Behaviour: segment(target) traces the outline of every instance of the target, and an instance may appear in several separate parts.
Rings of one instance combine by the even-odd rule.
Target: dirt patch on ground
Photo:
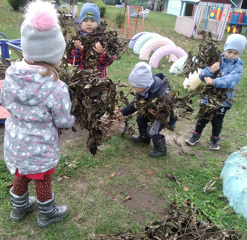
[[[121,184],[121,188],[116,189],[115,187],[114,189],[110,188],[106,189],[107,195],[111,197],[114,200],[122,199],[126,199],[127,200],[123,200],[125,205],[130,209],[134,211],[134,219],[141,223],[146,219],[143,214],[143,210],[144,211],[148,209],[149,210],[156,216],[159,218],[163,216],[164,216],[165,211],[164,207],[167,203],[165,199],[158,197],[157,196],[156,189],[150,189],[152,188],[138,190],[134,187],[126,186]]]
[[[167,204],[166,200],[157,196],[156,189],[148,189],[144,188],[138,189],[136,187],[124,185],[120,187],[116,186],[110,188],[106,187],[104,190],[111,199],[116,199],[123,198],[128,195],[131,196],[131,201],[126,200],[124,203],[129,209],[133,210],[135,218],[138,222],[142,222],[145,218],[143,214],[143,210],[147,209],[152,212],[156,217],[164,216],[165,210],[164,206]],[[179,156],[183,156],[187,153],[193,154],[193,150],[185,142],[186,137],[190,136],[190,135],[194,128],[194,122],[184,124],[182,120],[177,122],[176,130],[173,132],[166,129],[162,131],[165,136],[167,142],[168,150],[168,154],[174,155],[174,157]],[[61,154],[65,154],[69,153],[66,147],[69,143],[70,146],[77,145],[82,139],[87,139],[88,135],[88,131],[81,129],[79,125],[75,125],[76,132],[73,132],[72,129],[64,130],[62,132],[59,145]],[[73,183],[73,189],[77,189],[75,193],[79,191],[80,192],[86,191],[89,184],[86,179],[82,178],[77,178]],[[123,122],[115,122],[110,131],[110,136],[120,136],[124,125]],[[3,159],[3,147],[4,127],[3,123],[0,127],[0,155]],[[199,144],[203,145],[207,144],[204,140]],[[98,149],[104,149],[104,144]],[[99,183],[100,181],[100,175],[99,177]],[[85,142],[83,145],[85,146]]]

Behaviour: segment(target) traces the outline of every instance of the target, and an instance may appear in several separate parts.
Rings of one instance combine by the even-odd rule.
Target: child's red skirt
[[[55,169],[55,168],[48,170],[47,172],[35,174],[21,175],[19,173],[17,168],[15,175],[15,176],[20,177],[26,176],[27,178],[34,179],[44,179],[44,176],[47,175],[52,175],[54,173]]]

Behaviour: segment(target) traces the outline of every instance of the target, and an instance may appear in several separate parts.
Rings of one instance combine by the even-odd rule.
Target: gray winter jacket
[[[53,81],[53,76],[47,77],[42,76],[37,72],[45,68],[39,66],[29,65],[24,62],[15,62],[7,69],[1,92],[1,103],[10,113],[10,117],[8,117],[5,123],[4,148],[4,159],[11,174],[15,173],[17,168],[21,175],[34,174],[45,172],[53,168],[58,164],[59,158],[59,137],[58,128],[69,128],[73,126],[75,121],[74,117],[70,115],[71,109],[71,103],[67,85],[61,81]]]

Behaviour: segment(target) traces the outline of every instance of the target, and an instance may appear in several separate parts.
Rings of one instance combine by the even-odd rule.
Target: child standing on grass
[[[243,73],[243,67],[244,63],[239,57],[243,52],[246,46],[247,40],[243,35],[237,34],[231,34],[227,39],[224,47],[224,51],[221,55],[221,63],[217,62],[210,67],[206,67],[206,68],[202,70],[199,76],[202,81],[206,82],[207,85],[217,88],[231,89],[234,91],[231,93],[226,93],[227,97],[227,101],[223,101],[222,105],[218,105],[218,113],[211,121],[212,127],[212,132],[209,149],[214,150],[220,150],[219,142],[220,138],[219,138],[222,128],[223,120],[227,111],[232,107],[228,102],[233,102],[234,97],[237,84],[241,81],[241,76]],[[199,141],[202,132],[207,123],[211,120],[209,120],[203,118],[198,120],[195,129],[195,130],[190,138],[186,139],[186,143],[190,145],[195,145],[195,143]],[[212,79],[214,73],[219,70],[221,76],[214,79]],[[202,105],[207,103],[207,97],[201,100]]]
[[[142,99],[147,100],[158,98],[162,98],[169,95],[169,93],[171,90],[169,82],[164,74],[160,73],[152,75],[151,66],[144,62],[138,62],[134,67],[132,71],[129,76],[129,83],[132,88],[136,93],[137,97]],[[149,145],[152,139],[154,145],[154,149],[149,152],[149,156],[156,158],[166,155],[167,151],[165,136],[160,133],[164,127],[164,125],[159,123],[156,119],[151,127],[149,124],[150,120],[146,117],[139,113],[136,120],[138,125],[139,131],[139,135],[132,135],[132,141],[138,143],[143,143]],[[121,111],[124,116],[130,115],[137,111],[134,105],[134,101],[132,101],[129,106],[126,105]],[[177,117],[172,114],[169,122],[167,128],[174,130]],[[150,114],[155,115],[154,111],[152,109],[148,109]]]
[[[81,9],[80,14],[80,19],[81,27],[78,31],[79,35],[83,37],[83,34],[91,35],[99,25],[100,23],[100,13],[99,9],[97,5],[92,3],[85,3]],[[75,48],[72,49],[70,53],[67,54],[67,60],[70,64],[75,65],[77,65],[79,69],[83,70],[84,69],[88,69],[88,68],[85,64],[84,47],[81,42],[78,40],[74,43]],[[99,59],[97,63],[96,64],[97,69],[101,72],[101,76],[99,77],[103,78],[107,76],[106,71],[106,66],[108,66],[112,64],[115,59],[115,55],[109,56],[108,57],[105,53],[104,55],[105,48],[103,48],[99,41],[95,45],[94,49],[97,53],[99,57]]]
[[[39,215],[37,222],[39,226],[43,227],[60,220],[67,216],[69,210],[66,205],[58,206],[55,203],[54,193],[51,188],[52,182],[52,175],[59,160],[59,128],[69,128],[73,126],[75,121],[74,117],[70,115],[71,107],[71,102],[67,85],[58,78],[58,74],[56,70],[63,56],[66,44],[59,25],[56,11],[52,4],[46,1],[37,0],[29,3],[26,8],[25,18],[21,28],[21,44],[24,60],[20,62],[15,62],[7,69],[4,82],[1,91],[1,104],[11,113],[5,123],[4,148],[4,159],[10,173],[15,175],[13,185],[10,191],[11,201],[13,208],[10,215],[11,220],[20,220],[24,217],[26,213],[33,211],[38,205]],[[34,179],[37,198],[33,197],[29,197],[29,191],[28,184]]]

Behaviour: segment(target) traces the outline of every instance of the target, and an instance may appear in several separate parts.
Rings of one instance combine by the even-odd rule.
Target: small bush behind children
[[[100,23],[100,13],[99,9],[97,5],[92,3],[85,3],[82,7],[80,13],[80,20],[81,28],[77,30],[80,36],[84,35],[82,34],[87,34],[89,37],[93,33]],[[83,70],[90,68],[86,63],[84,47],[80,41],[76,40],[74,44],[74,48],[71,51],[71,52],[67,54],[67,60],[70,64],[78,66],[78,69]],[[98,55],[98,60],[96,64],[96,68],[101,72],[101,76],[99,77],[103,78],[107,76],[106,70],[106,66],[108,66],[112,64],[115,59],[114,55],[109,56],[104,53],[105,49],[100,43],[98,41],[93,49]]]
[[[59,23],[56,10],[52,4],[46,1],[37,0],[33,2],[29,2],[25,9],[24,21],[21,26],[21,46],[24,58],[23,61],[13,63],[7,70],[1,92],[1,104],[11,113],[5,123],[4,148],[4,159],[10,174],[15,175],[13,185],[10,191],[11,202],[13,207],[9,217],[13,220],[21,220],[27,213],[33,211],[38,205],[39,215],[37,221],[39,226],[44,227],[61,220],[67,216],[69,211],[67,206],[63,205],[59,206],[55,204],[55,197],[52,188],[52,176],[59,161],[59,128],[69,128],[73,126],[75,121],[74,117],[70,115],[71,109],[71,102],[67,85],[59,79],[56,69],[62,59],[65,49],[65,41]],[[34,179],[37,197],[29,197],[29,190],[28,185]]]
[[[137,97],[146,100],[158,98],[162,98],[169,95],[172,90],[171,90],[169,82],[164,74],[160,73],[153,75],[151,70],[151,66],[144,62],[138,62],[134,67],[132,71],[129,76],[129,83],[132,88],[136,93]],[[149,125],[150,120],[142,114],[138,113],[136,121],[138,125],[139,131],[139,135],[132,135],[132,141],[138,143],[143,143],[149,145],[152,139],[154,145],[154,149],[149,152],[149,156],[156,158],[166,155],[167,151],[167,147],[166,143],[165,136],[160,133],[164,127],[164,125],[155,120],[152,126]],[[133,100],[128,107],[127,104],[121,111],[124,116],[130,115],[137,111]],[[172,114],[169,121],[168,126],[170,129],[174,129],[177,117]],[[156,115],[152,109],[148,109],[148,112],[153,115]]]
[[[241,77],[243,73],[243,67],[244,63],[239,57],[243,52],[246,46],[247,42],[246,38],[242,35],[238,34],[232,34],[227,37],[226,42],[224,46],[224,51],[221,55],[221,63],[217,62],[211,66],[203,69],[198,77],[208,85],[217,88],[228,89],[232,89],[232,92],[226,92],[227,97],[227,101],[223,101],[222,105],[218,105],[218,112],[216,116],[211,120],[212,128],[212,134],[210,140],[210,144],[209,149],[214,150],[219,150],[220,148],[219,142],[220,138],[219,136],[221,132],[223,124],[223,120],[227,111],[233,106],[228,103],[232,103],[234,98],[237,84],[241,81]],[[197,120],[194,132],[190,138],[186,139],[186,143],[193,146],[199,141],[202,132],[206,125],[210,120],[203,118]],[[204,99],[200,99],[202,104],[207,104],[208,97],[207,95]],[[213,76],[218,70],[221,76],[214,79],[212,79]]]

